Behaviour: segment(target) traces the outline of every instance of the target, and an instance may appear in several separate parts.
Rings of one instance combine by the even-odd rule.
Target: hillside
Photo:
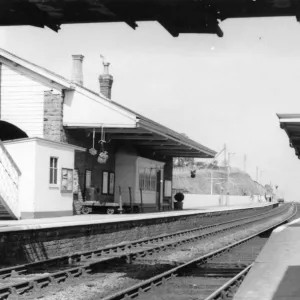
[[[213,187],[213,194],[220,194],[223,186],[224,190],[224,185],[226,178],[226,173],[225,168],[219,167],[219,168],[204,170],[206,169],[196,169],[196,178],[191,178],[190,173],[190,169],[186,168],[174,168],[173,173],[173,189],[185,189],[188,193],[195,194],[211,194],[211,187]],[[229,181],[229,193],[232,195],[254,195],[259,193],[264,196],[266,190],[260,185],[253,181],[249,175],[236,168],[232,168],[230,172]],[[213,177],[213,184],[211,184],[211,177]]]

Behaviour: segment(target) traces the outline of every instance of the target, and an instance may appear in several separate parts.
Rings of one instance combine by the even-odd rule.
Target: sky
[[[293,16],[284,18],[258,18],[226,20],[220,24],[224,34],[223,39],[213,35],[184,34],[175,39],[156,22],[140,22],[138,28],[134,30],[124,23],[100,24],[63,25],[58,34],[50,30],[27,26],[19,27],[0,27],[0,47],[68,78],[71,78],[72,54],[84,54],[84,85],[99,92],[98,76],[103,70],[100,54],[104,55],[111,64],[110,72],[114,77],[112,92],[112,99],[172,129],[185,134],[196,141],[217,151],[221,151],[225,143],[231,155],[231,166],[243,168],[243,156],[247,156],[246,171],[256,180],[256,168],[259,167],[259,182],[263,184],[271,183],[278,186],[287,201],[300,201],[300,161],[289,146],[288,137],[280,127],[276,113],[300,113],[299,91],[300,87],[300,25]]]

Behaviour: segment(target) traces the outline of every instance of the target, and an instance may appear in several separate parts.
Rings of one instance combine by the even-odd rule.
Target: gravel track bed
[[[277,222],[284,217],[280,216],[268,221],[263,224],[256,224],[246,225],[242,227],[233,229],[230,233],[221,233],[194,243],[190,243],[187,245],[178,246],[175,251],[169,252],[165,252],[154,254],[149,259],[159,263],[160,260],[165,261],[175,262],[179,262],[183,263],[212,251],[220,248],[220,246],[225,246],[233,243],[241,239],[253,234],[258,231],[277,223]],[[288,216],[290,212],[288,212],[283,216]]]
[[[146,263],[141,260],[135,260],[132,264],[109,266],[109,268],[91,276],[77,279],[73,284],[62,284],[55,287],[49,288],[45,291],[46,295],[38,298],[23,298],[26,299],[61,300],[69,299],[76,300],[92,300],[101,299],[106,296],[138,283],[144,280],[159,274],[172,268],[172,261],[177,261],[184,262],[196,257],[203,255],[212,251],[212,250],[220,248],[246,237],[254,233],[258,230],[261,230],[274,224],[285,217],[290,214],[291,209],[282,216],[273,218],[263,224],[247,225],[242,229],[237,229],[227,234],[223,233],[217,238],[216,236],[207,238],[201,241],[181,246],[169,252],[155,254],[155,259],[144,258],[148,261]]]
[[[6,279],[1,279],[0,286],[1,287],[2,287],[8,284],[21,282],[24,280],[32,279],[40,276],[44,276],[49,275],[56,272],[65,270],[70,268],[84,265],[84,262],[79,261],[71,265],[62,266],[61,268],[53,267],[45,272],[41,269],[41,274],[37,269],[35,273],[26,274],[22,275],[18,275],[14,277],[9,277]],[[187,238],[191,238],[199,236],[201,234],[207,234],[216,231],[216,227],[211,227],[213,228],[206,228],[208,229],[203,228],[203,230],[181,236],[172,237],[172,239],[167,239],[163,241],[156,242],[154,241],[149,243],[149,245],[158,243],[161,244],[167,244],[171,242],[169,241],[174,242],[184,240]],[[133,248],[125,250],[119,252],[125,255],[133,253],[137,250],[134,246]],[[227,226],[231,226],[236,222],[234,222],[230,224],[225,224],[218,226],[217,230],[225,229],[229,227]],[[125,244],[125,242],[121,243],[123,244],[117,244],[120,245]],[[236,221],[237,224],[240,221]],[[91,259],[88,261],[92,261]],[[178,246],[176,249],[179,248]]]

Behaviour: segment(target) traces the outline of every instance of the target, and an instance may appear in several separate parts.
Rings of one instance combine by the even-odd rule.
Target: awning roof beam
[[[134,144],[138,146],[180,146],[181,144],[182,143],[174,142],[173,142],[169,140],[165,140],[165,141],[135,141]]]
[[[150,135],[149,136],[139,135],[131,135],[133,136],[127,135],[109,135],[110,139],[125,140],[145,140],[145,141],[149,140],[153,140],[157,141],[158,140],[162,141],[166,141],[167,139],[163,137]]]
[[[185,146],[178,147],[178,146],[155,146],[151,147],[151,149],[158,150],[192,150],[192,148],[188,148]]]
[[[147,130],[140,128],[107,128],[103,127],[105,133],[116,134],[151,134],[151,132]],[[96,128],[92,128],[86,129],[87,131],[91,131],[91,132],[95,129],[95,132],[101,132],[102,130],[101,126]]]

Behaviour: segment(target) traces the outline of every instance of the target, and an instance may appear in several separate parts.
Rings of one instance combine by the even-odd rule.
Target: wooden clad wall
[[[1,99],[0,106],[1,104],[0,111],[1,112],[0,119],[9,122],[23,130],[29,137],[43,137],[44,107],[44,91],[49,91],[51,89],[28,77],[18,73],[2,63],[1,77],[0,98]]]

